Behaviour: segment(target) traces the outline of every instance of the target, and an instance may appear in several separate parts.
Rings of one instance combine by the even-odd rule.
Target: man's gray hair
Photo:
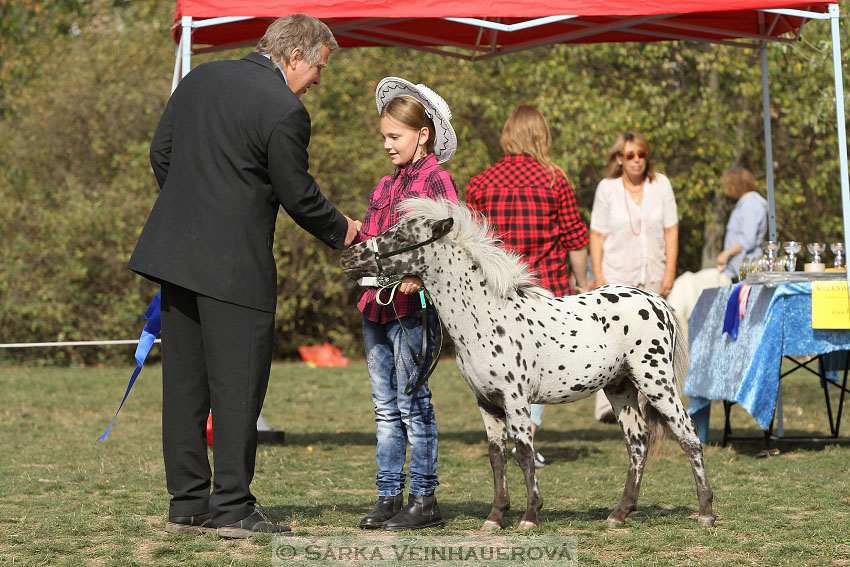
[[[339,48],[338,44],[328,26],[315,17],[303,14],[293,14],[276,20],[270,25],[264,35],[259,41],[256,47],[257,52],[271,55],[275,59],[281,58],[288,63],[292,51],[296,48],[300,49],[301,56],[309,66],[314,66],[320,58],[322,47],[327,46],[332,53]]]

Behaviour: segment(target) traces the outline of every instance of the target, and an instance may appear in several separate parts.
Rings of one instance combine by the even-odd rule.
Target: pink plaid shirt
[[[372,191],[369,206],[355,242],[361,242],[381,234],[396,224],[403,213],[397,210],[400,200],[411,197],[426,197],[434,199],[444,198],[454,202],[458,201],[456,186],[450,174],[438,164],[433,153],[413,163],[398,168],[394,174],[384,177]],[[371,287],[364,290],[358,302],[358,307],[366,319],[383,324],[396,319],[396,314],[391,305],[382,306],[377,303],[376,296],[380,288]],[[406,295],[396,292],[394,303],[399,318],[418,313],[421,309],[418,294]],[[384,291],[381,297],[385,302],[389,296],[389,291]]]

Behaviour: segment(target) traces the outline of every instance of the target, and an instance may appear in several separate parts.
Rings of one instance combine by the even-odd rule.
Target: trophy
[[[788,241],[783,244],[783,247],[787,255],[786,264],[786,271],[790,272],[794,272],[796,267],[796,254],[800,251],[801,247],[801,243],[794,241]]]
[[[744,258],[739,268],[739,281],[745,281],[748,274],[750,270],[750,264],[748,259]]]
[[[777,263],[777,252],[779,248],[779,243],[775,241],[767,241],[761,247],[767,251],[767,263],[768,265],[767,270],[773,272],[771,271],[776,271]]]
[[[808,251],[812,256],[812,264],[818,264],[822,263],[820,256],[821,253],[825,251],[826,247],[824,243],[809,243],[807,246]]]
[[[830,248],[834,255],[834,267],[838,269],[844,267],[843,258],[844,246],[844,242],[837,242],[830,244]]]

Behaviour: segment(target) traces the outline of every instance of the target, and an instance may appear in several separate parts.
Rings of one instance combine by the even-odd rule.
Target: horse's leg
[[[532,529],[538,525],[538,514],[543,502],[537,483],[531,432],[530,410],[528,401],[519,397],[507,404],[506,411],[510,413],[510,426],[516,445],[516,458],[525,477],[527,492],[527,504],[526,511],[518,527],[522,530]]]
[[[698,525],[702,527],[710,527],[715,524],[716,517],[712,509],[713,496],[705,469],[703,451],[694,422],[687,414],[681,400],[681,388],[689,367],[689,360],[687,342],[681,329],[668,309],[666,316],[667,327],[670,332],[670,341],[665,336],[651,342],[656,347],[645,355],[641,363],[653,368],[660,354],[662,366],[656,371],[647,372],[642,380],[636,381],[636,385],[645,395],[648,403],[655,409],[655,415],[648,411],[651,420],[658,422],[663,418],[670,431],[674,435],[690,461],[696,485],[699,504]]]
[[[629,457],[629,467],[623,493],[616,509],[612,511],[607,520],[610,527],[619,527],[623,526],[628,515],[637,510],[637,504],[643,472],[648,452],[649,429],[645,420],[638,409],[638,395],[637,390],[631,382],[625,379],[621,379],[608,385],[603,389],[611,404],[614,414],[623,432]]]
[[[481,529],[487,532],[495,531],[503,527],[503,515],[510,509],[510,501],[506,471],[507,458],[506,453],[506,420],[504,410],[479,399],[478,404],[485,426],[488,439],[488,452],[494,479],[494,496],[491,511]]]
[[[689,459],[695,480],[699,504],[698,525],[702,527],[710,527],[714,524],[716,517],[712,509],[713,495],[705,469],[702,445],[698,437],[695,424],[686,411],[677,393],[673,389],[673,393],[664,390],[664,396],[652,398],[647,396],[648,401],[664,419],[670,430]]]

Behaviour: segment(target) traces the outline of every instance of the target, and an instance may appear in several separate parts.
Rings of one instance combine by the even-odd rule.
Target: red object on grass
[[[207,420],[206,429],[207,442],[208,446],[212,446],[213,444],[212,420],[212,416],[210,412]]]
[[[305,362],[312,363],[319,367],[348,367],[350,360],[344,357],[338,349],[329,343],[325,343],[321,345],[303,346],[298,348],[299,355]]]

